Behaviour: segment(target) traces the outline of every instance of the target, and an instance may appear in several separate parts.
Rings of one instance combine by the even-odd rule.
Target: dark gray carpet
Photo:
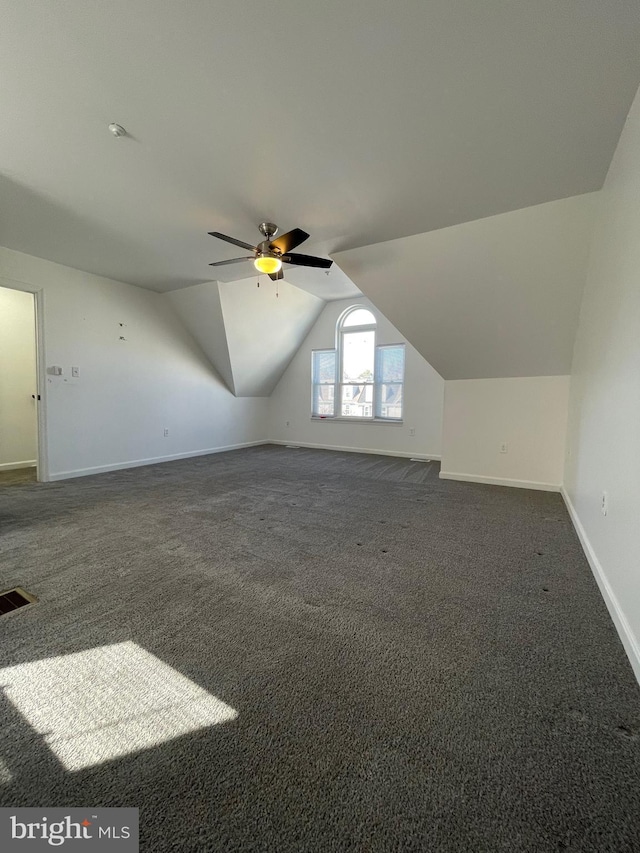
[[[4,685],[0,742],[0,799],[2,805],[139,806],[145,851],[570,851],[638,851],[640,847],[640,693],[560,498],[554,494],[440,481],[436,466],[388,458],[268,446],[54,484],[24,486],[0,491],[2,587],[20,584],[41,598],[39,605],[0,620],[0,684]],[[35,688],[40,727],[10,700],[16,676],[5,667],[131,641],[237,711],[238,717],[81,770],[68,771],[48,744],[47,714],[64,707],[75,734],[111,725],[81,716],[71,697],[60,705],[55,683]],[[123,669],[129,700],[148,699],[149,684]],[[75,666],[90,700],[93,674]],[[98,697],[106,709],[116,698]]]

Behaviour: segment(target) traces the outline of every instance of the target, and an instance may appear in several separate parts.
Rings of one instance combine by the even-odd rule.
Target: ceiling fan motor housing
[[[257,248],[257,254],[260,256],[265,256],[279,258],[282,256],[282,252],[276,247],[271,247],[269,238],[259,244],[256,248]]]

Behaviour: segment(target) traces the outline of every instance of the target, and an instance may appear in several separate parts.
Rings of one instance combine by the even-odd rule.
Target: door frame
[[[45,328],[44,318],[45,314],[45,296],[43,288],[24,282],[0,275],[0,287],[16,290],[32,294],[34,298],[36,365],[36,402],[37,424],[37,441],[38,451],[37,456],[36,475],[38,482],[46,482],[50,481],[49,468],[49,460],[47,434],[47,418]]]

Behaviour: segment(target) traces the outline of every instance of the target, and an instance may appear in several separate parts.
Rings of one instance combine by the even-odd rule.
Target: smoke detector
[[[112,133],[114,137],[118,138],[126,136],[127,134],[126,130],[120,125],[116,123],[111,123],[108,127],[109,131]]]

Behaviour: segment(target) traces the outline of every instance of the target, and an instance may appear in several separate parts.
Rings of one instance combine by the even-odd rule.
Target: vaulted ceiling
[[[426,233],[336,254],[336,261],[368,297],[445,379],[466,379],[570,374],[572,354],[586,272],[594,220],[598,212],[599,192],[534,206]]]
[[[385,0],[302,2],[298,0],[209,0],[88,3],[84,0],[0,0],[0,245],[161,292],[167,297],[235,395],[268,395],[320,311],[323,301],[365,294],[445,378],[554,374],[568,372],[597,197],[640,78],[640,4],[635,0],[408,0],[394,5]],[[250,262],[212,269],[207,264],[245,253],[207,235],[214,229],[254,244],[261,220],[275,221],[283,231],[299,226],[312,235],[300,251],[335,257],[332,271],[288,267],[279,298],[267,299],[271,283],[265,277],[260,291]],[[107,129],[112,121],[125,126],[128,135],[117,140]]]
[[[268,280],[257,288],[255,278],[230,283],[209,282],[170,292],[165,296],[231,391],[237,397],[269,396],[325,305],[323,300],[283,281],[276,284]]]
[[[0,245],[164,292],[210,280],[208,262],[234,256],[234,249],[206,235],[216,229],[253,243],[258,222],[270,218],[285,230],[298,225],[313,235],[303,251],[331,253],[425,232],[596,190],[602,183],[640,76],[640,6],[636,0],[410,0],[394,5],[385,0],[302,2],[298,0],[209,0],[88,3],[84,0],[0,0]],[[356,290],[339,268],[328,277],[321,271],[291,270],[286,280],[325,298],[339,298]],[[241,264],[218,271],[221,280],[247,279],[252,269]],[[106,128],[114,120],[127,128],[130,136],[116,140]]]

